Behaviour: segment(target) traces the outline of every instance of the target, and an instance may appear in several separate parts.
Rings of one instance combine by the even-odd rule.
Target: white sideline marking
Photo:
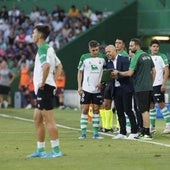
[[[4,114],[0,114],[1,117],[9,118],[14,119],[25,121],[29,122],[33,122],[33,120],[19,117],[15,116],[12,116]],[[166,147],[170,147],[170,144],[165,144],[157,142],[151,141],[146,141],[138,140],[134,140],[137,141],[147,143],[153,144]],[[61,127],[62,128],[71,130],[80,131],[80,129],[76,128],[74,128],[58,124],[57,123],[57,127]],[[106,136],[113,136],[113,135],[105,133],[99,133]],[[88,130],[88,132],[93,132],[89,130]]]

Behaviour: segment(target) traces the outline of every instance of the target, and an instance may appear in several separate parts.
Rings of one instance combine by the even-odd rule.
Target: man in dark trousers
[[[113,96],[115,104],[115,109],[116,107],[119,122],[120,126],[120,133],[112,138],[115,139],[133,139],[138,135],[137,132],[137,125],[136,121],[135,116],[132,110],[132,97],[134,88],[133,87],[133,83],[131,78],[129,77],[120,77],[114,76],[113,88]],[[117,54],[117,52],[115,46],[111,45],[109,45],[105,48],[106,54],[109,57],[113,63],[114,69],[121,71],[127,71],[129,67],[130,62],[128,58]],[[126,122],[125,113],[127,114],[131,124],[131,132],[129,136],[127,138],[126,133],[127,135],[126,126]]]

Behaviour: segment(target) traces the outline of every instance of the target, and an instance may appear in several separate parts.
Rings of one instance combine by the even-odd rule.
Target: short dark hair
[[[150,42],[150,46],[154,45],[152,44],[158,44],[156,45],[160,46],[160,44],[159,40],[155,39],[154,39]]]
[[[95,40],[91,40],[91,42],[90,40],[88,44],[89,48],[91,48],[98,47],[99,45],[99,43]]]
[[[133,38],[129,41],[131,41],[135,42],[135,45],[139,45],[141,48],[141,40],[137,38]]]
[[[50,32],[50,26],[46,24],[39,24],[37,25],[33,28],[38,30],[37,31],[43,34],[44,39],[45,39],[49,36]]]
[[[125,45],[125,39],[122,37],[117,37],[116,40],[121,40]]]

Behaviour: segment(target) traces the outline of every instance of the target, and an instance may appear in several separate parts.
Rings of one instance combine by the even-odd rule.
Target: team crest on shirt
[[[98,70],[98,67],[97,66],[93,64],[94,65],[91,65],[92,72],[93,71]]]

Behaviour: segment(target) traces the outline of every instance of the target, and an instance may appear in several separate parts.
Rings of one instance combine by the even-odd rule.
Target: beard
[[[131,50],[131,52],[135,54],[137,50]]]

